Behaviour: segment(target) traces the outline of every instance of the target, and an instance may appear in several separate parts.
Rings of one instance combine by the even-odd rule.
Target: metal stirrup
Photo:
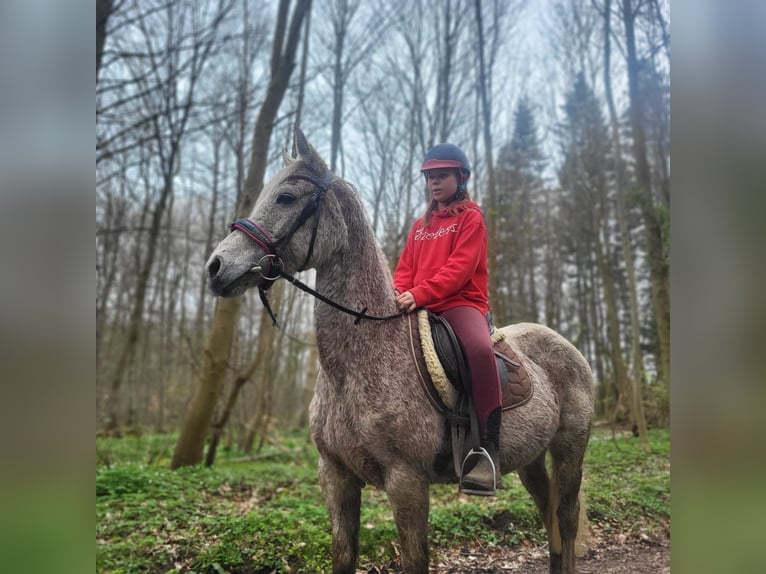
[[[474,494],[490,496],[494,495],[496,491],[497,477],[497,469],[492,458],[488,452],[484,447],[479,447],[478,449],[472,448],[465,457],[461,466],[459,488],[459,492],[467,494]],[[492,469],[492,488],[489,490],[479,490],[464,488],[463,485],[463,479],[465,475],[465,464],[471,456],[481,456],[486,457],[490,464]]]

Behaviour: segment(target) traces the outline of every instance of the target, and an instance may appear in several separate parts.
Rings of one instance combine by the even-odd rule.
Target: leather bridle
[[[303,271],[307,266],[313,253],[318,227],[321,205],[334,175],[328,170],[322,181],[308,173],[298,173],[287,177],[284,181],[307,181],[313,184],[316,189],[287,233],[277,240],[273,240],[269,234],[258,224],[249,218],[239,218],[230,224],[230,231],[239,230],[264,248],[267,252],[250,271],[259,272],[265,281],[259,287],[259,295],[275,326],[279,325],[268,301],[266,292],[277,279],[284,278],[300,289],[341,311],[356,317],[354,323],[358,324],[362,319],[375,320],[387,320],[399,317],[402,313],[382,317],[366,315],[367,306],[360,311],[350,309],[331,300],[303,283],[285,271],[283,262],[276,249],[284,247],[308,220],[313,217],[312,233],[306,257],[297,271]]]
[[[282,260],[278,254],[277,249],[286,245],[300,228],[313,216],[313,228],[308,251],[302,265],[298,269],[298,273],[306,268],[313,252],[318,226],[321,204],[334,175],[328,170],[323,180],[319,180],[310,174],[295,174],[285,178],[285,182],[302,180],[312,183],[316,188],[294,223],[287,233],[278,240],[274,241],[263,228],[249,218],[240,218],[231,223],[230,231],[238,230],[244,233],[259,244],[267,251],[267,255],[263,257],[259,263],[262,268],[266,262],[270,268],[275,267],[277,271],[283,268]],[[278,278],[279,274],[273,277],[267,276],[262,274],[265,280],[273,281]]]

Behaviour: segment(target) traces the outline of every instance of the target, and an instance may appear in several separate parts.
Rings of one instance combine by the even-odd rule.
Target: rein
[[[266,292],[277,279],[284,278],[296,287],[338,310],[355,317],[354,324],[358,325],[362,320],[386,321],[399,317],[405,312],[384,316],[367,315],[367,306],[358,312],[333,301],[286,272],[282,261],[277,252],[277,247],[286,245],[295,233],[313,216],[313,228],[307,254],[302,265],[298,268],[299,272],[305,269],[312,255],[318,228],[320,207],[333,176],[329,169],[322,182],[309,174],[301,174],[288,177],[285,181],[296,180],[305,180],[315,185],[318,189],[311,196],[287,234],[275,241],[269,235],[261,226],[248,218],[237,218],[230,226],[231,231],[239,230],[257,243],[268,252],[256,265],[249,272],[259,272],[267,284],[259,286],[259,296],[272,321],[274,326],[279,326],[275,315],[269,303]]]

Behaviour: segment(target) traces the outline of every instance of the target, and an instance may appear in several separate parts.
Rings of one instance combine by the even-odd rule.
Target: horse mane
[[[377,242],[372,226],[369,220],[358,190],[356,186],[339,176],[334,174],[328,186],[328,191],[334,194],[341,208],[345,222],[349,229],[349,236],[353,237],[360,242],[356,245],[350,245],[350,249],[369,248],[378,253],[379,264],[384,271],[389,284],[393,283],[391,273],[385,257]],[[295,169],[301,169],[298,163],[302,162],[304,168],[321,181],[329,170],[328,166],[313,146],[303,137],[296,137],[293,147],[294,156],[285,151],[283,155],[286,166],[293,165]]]

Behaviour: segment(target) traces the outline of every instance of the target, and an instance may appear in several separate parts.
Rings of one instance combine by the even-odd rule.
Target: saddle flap
[[[450,325],[443,317],[428,312],[428,318],[431,329],[431,334],[437,356],[450,382],[455,389],[460,390],[464,389],[471,390],[471,375],[464,358],[463,351],[458,339]]]

